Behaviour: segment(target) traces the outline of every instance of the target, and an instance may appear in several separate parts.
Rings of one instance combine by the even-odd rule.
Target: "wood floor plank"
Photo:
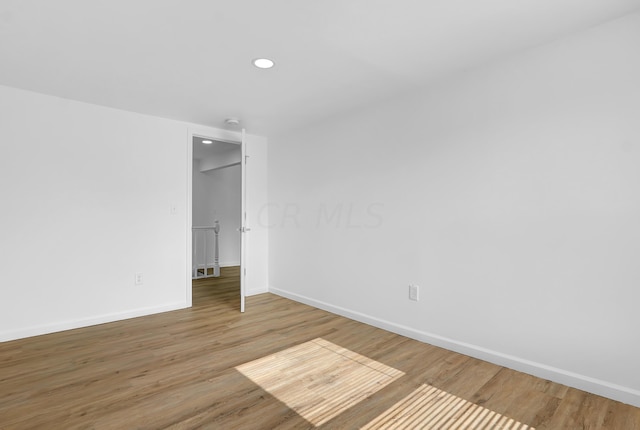
[[[640,430],[639,409],[400,336],[270,294],[247,297],[247,313],[239,313],[239,268],[223,268],[222,277],[197,280],[193,283],[193,308],[14,341],[0,344],[0,430],[43,429],[312,429],[359,429],[373,422],[379,428],[418,428],[431,422],[427,428],[483,428],[487,422],[500,423],[516,422],[538,429],[607,429]],[[372,381],[359,366],[397,371],[400,376],[387,383]],[[327,421],[316,428],[288,403],[296,403]],[[404,418],[410,427],[391,426],[380,418],[410,412],[412,407],[417,412]],[[316,339],[316,347],[329,348],[336,357],[322,353],[306,354],[299,347]],[[283,395],[282,387],[296,387],[304,383],[306,400]],[[295,360],[286,368],[269,368],[269,356]],[[248,362],[260,378],[258,384],[239,370]],[[328,415],[332,405],[345,403],[348,407],[336,415]],[[313,372],[322,368],[322,376]]]

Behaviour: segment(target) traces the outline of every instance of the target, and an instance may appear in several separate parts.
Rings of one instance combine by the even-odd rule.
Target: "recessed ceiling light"
[[[263,69],[267,69],[271,68],[275,65],[274,61],[266,58],[257,58],[252,61],[253,65],[258,68]]]
[[[203,140],[202,143],[204,144],[208,144],[206,145],[211,144],[214,142],[210,140]]]

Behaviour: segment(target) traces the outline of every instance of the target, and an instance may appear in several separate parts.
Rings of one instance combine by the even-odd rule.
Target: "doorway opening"
[[[241,229],[242,225],[242,153],[240,144],[221,140],[211,137],[192,135],[191,214],[192,227],[191,260],[192,296],[194,300],[210,299],[216,295],[208,294],[206,289],[221,289],[224,285],[224,294],[219,295],[219,299],[236,305],[238,301],[231,298],[242,295],[239,276],[242,259]],[[194,294],[196,286],[200,292]],[[214,293],[221,291],[208,291]]]

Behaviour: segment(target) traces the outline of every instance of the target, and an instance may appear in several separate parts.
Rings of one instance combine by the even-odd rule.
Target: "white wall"
[[[4,87],[0,87],[0,190],[3,202],[0,249],[0,286],[0,339],[4,340],[185,306],[186,233],[186,150],[187,126],[179,123]],[[144,285],[134,286],[135,272],[143,273]],[[170,205],[176,205],[177,215],[171,215]]]
[[[348,116],[270,139],[269,157],[270,229],[270,291],[439,345],[640,406],[640,344],[638,340],[640,289],[640,62],[637,42],[640,38],[640,15],[636,14],[448,80],[418,93],[394,99]],[[408,283],[420,285],[420,302],[408,301]]]
[[[203,173],[199,171],[200,160],[194,160],[193,169],[193,212],[192,217],[194,226],[212,226],[215,219],[219,220],[221,228],[219,236],[219,260],[221,266],[235,266],[240,265],[240,233],[238,229],[241,225],[241,165],[236,165]],[[209,264],[213,264],[213,244],[210,240],[211,249],[208,250]]]
[[[132,113],[0,86],[0,193],[3,209],[0,220],[0,341],[18,338],[185,307],[191,304],[190,270],[191,222],[191,141],[193,132],[225,139],[231,132]],[[134,274],[144,273],[144,285],[134,286]],[[259,264],[266,266],[268,257],[265,251]],[[266,163],[266,156],[254,160],[257,164]],[[266,181],[254,186],[266,187]]]

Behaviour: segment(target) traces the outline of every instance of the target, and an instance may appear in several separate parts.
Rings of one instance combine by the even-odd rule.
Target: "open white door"
[[[247,174],[247,159],[246,148],[245,129],[242,129],[241,146],[241,225],[240,229],[241,235],[241,256],[240,279],[240,308],[241,312],[245,312],[246,280],[247,269],[246,268],[247,260],[246,256],[247,252],[247,245],[246,241],[247,233],[250,229],[247,226],[247,206],[246,202]]]

